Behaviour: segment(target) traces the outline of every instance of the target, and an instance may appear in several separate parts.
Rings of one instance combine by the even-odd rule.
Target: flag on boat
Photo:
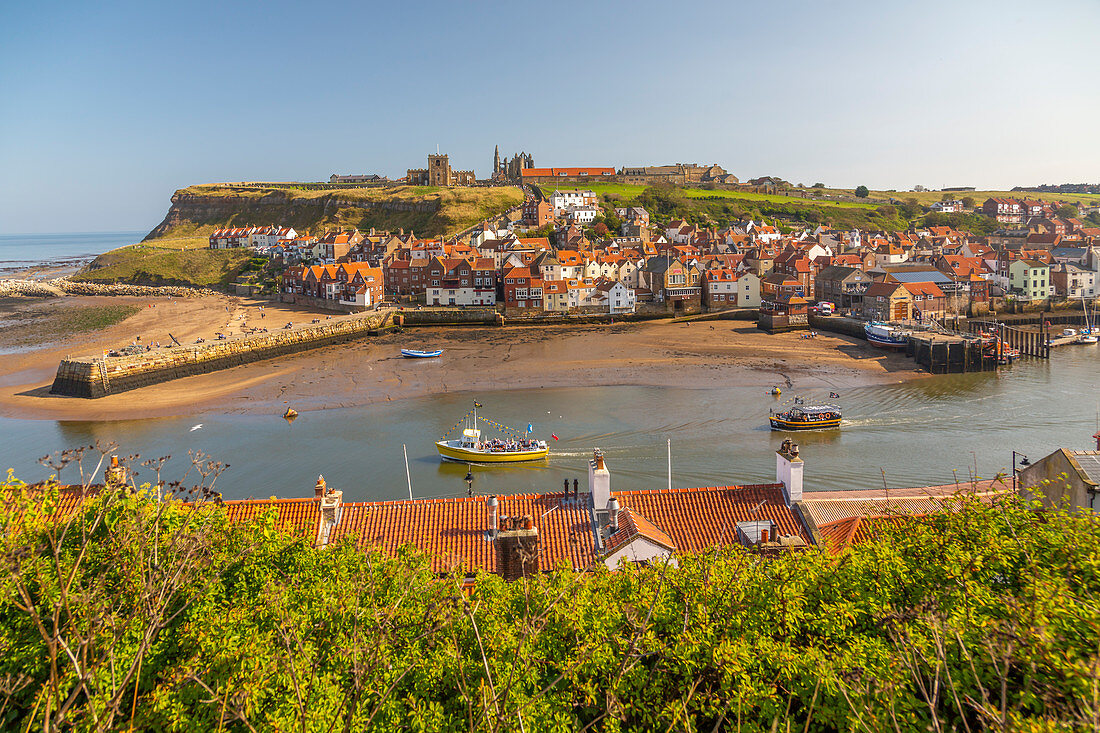
[[[477,408],[481,408],[483,407],[482,404],[476,401],[474,403],[474,407]]]
[[[533,432],[533,424],[529,423],[527,427],[527,433],[529,434]]]
[[[555,434],[552,433],[551,437],[556,441],[559,440],[559,437]]]

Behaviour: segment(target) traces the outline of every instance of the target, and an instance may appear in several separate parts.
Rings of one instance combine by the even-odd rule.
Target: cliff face
[[[410,187],[321,191],[225,186],[183,188],[174,194],[166,217],[145,239],[150,240],[168,236],[203,236],[218,227],[264,225],[290,226],[301,232],[318,233],[326,228],[355,227],[363,231],[371,229],[412,230],[422,237],[453,233],[476,222],[482,216],[502,212],[522,201],[522,193],[517,189],[439,189],[422,191]]]

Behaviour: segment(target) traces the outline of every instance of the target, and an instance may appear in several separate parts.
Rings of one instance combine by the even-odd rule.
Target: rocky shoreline
[[[215,291],[205,288],[195,288],[179,286],[150,286],[121,283],[106,284],[74,281],[66,277],[47,280],[39,280],[20,278],[0,279],[0,297],[34,297],[43,298],[60,297],[68,295],[85,296],[123,296],[201,298],[217,295]]]

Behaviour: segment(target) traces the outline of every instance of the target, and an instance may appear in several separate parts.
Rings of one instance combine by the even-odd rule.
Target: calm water
[[[292,425],[275,416],[205,415],[201,417],[102,422],[0,420],[0,463],[26,480],[40,480],[48,474],[34,459],[56,450],[101,440],[121,443],[121,451],[149,457],[172,455],[173,479],[187,467],[187,450],[203,451],[231,465],[217,485],[228,498],[309,495],[319,472],[349,500],[394,499],[408,496],[401,444],[407,445],[414,494],[419,497],[464,495],[466,465],[440,464],[432,443],[470,408],[474,394],[450,394],[374,406],[303,413]],[[882,470],[891,488],[966,480],[975,470],[984,478],[1009,468],[1013,449],[1038,458],[1059,447],[1090,448],[1100,406],[1100,350],[1095,346],[1066,346],[1055,351],[1050,361],[1024,360],[998,374],[947,375],[898,384],[850,389],[840,395],[846,423],[841,431],[798,434],[805,460],[807,490],[874,488],[882,485]],[[774,480],[774,454],[784,435],[767,429],[767,413],[777,400],[751,387],[703,390],[635,387],[601,387],[478,394],[485,415],[522,430],[531,421],[538,436],[559,435],[547,464],[474,469],[476,492],[560,489],[563,478],[586,480],[586,461],[594,445],[605,450],[616,488],[657,488],[667,483],[666,440],[672,440],[674,486],[701,486]],[[808,402],[828,394],[805,393]]]
[[[51,234],[0,235],[0,275],[14,270],[51,264],[62,266],[77,266],[85,264],[97,255],[112,249],[140,241],[147,232],[126,231],[118,232]]]

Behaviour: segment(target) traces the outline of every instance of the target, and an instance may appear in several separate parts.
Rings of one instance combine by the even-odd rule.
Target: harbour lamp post
[[[467,488],[468,496],[473,496],[472,486],[474,481],[474,477],[472,473],[472,464],[468,464],[468,471],[464,478],[464,479],[467,484]]]
[[[1012,451],[1013,488],[1015,493],[1017,490],[1017,458],[1019,458],[1019,466],[1024,467],[1029,466],[1030,463],[1026,455],[1023,454],[1016,451]]]

